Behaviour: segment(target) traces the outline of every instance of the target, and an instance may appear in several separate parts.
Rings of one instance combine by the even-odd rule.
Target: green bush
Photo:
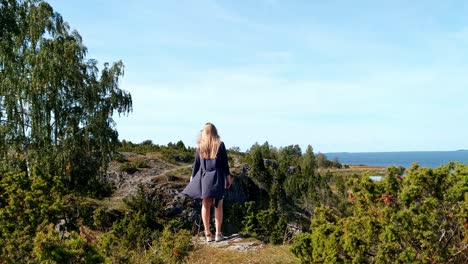
[[[242,220],[243,222],[246,212],[246,208],[243,204],[235,203],[231,202],[227,200],[224,200],[223,208],[224,212],[223,223],[223,233],[227,234],[231,234],[238,233],[242,230],[243,226]]]
[[[143,168],[149,168],[149,165],[147,161],[136,161],[134,162],[128,162],[121,165],[120,164],[119,170],[123,172],[125,172],[129,174],[133,174]]]
[[[271,208],[261,210],[255,207],[255,202],[251,201],[246,203],[246,212],[243,222],[242,220],[243,227],[243,231],[250,235],[259,239],[265,242],[275,244],[279,244],[283,242],[286,229],[287,225],[286,219],[283,213]]]
[[[147,161],[137,161],[133,163],[136,168],[149,168],[149,165]]]
[[[165,212],[162,203],[161,196],[157,193],[152,194],[147,191],[141,183],[137,187],[137,194],[134,196],[128,197],[124,199],[124,203],[132,210],[135,212],[139,212],[145,215],[145,224],[152,229],[157,230],[162,230],[162,225],[164,222]]]
[[[120,221],[114,222],[111,230],[103,235],[101,237],[99,241],[99,249],[108,257],[119,259],[119,262],[124,262],[129,259],[125,255],[121,256],[123,251],[124,252],[135,250],[142,251],[146,250],[151,246],[151,242],[155,240],[159,236],[159,232],[148,227],[146,220],[146,215],[140,212],[139,212],[134,215],[127,215]]]
[[[133,174],[138,171],[138,169],[135,165],[134,163],[126,163],[122,164],[119,168],[119,169],[121,172],[125,172],[129,174]]]
[[[108,228],[112,226],[111,220],[104,207],[98,207],[93,213],[93,221],[94,227],[95,227],[99,230],[104,231]]]
[[[132,152],[142,154],[144,155],[151,152],[158,152],[162,153],[163,159],[170,162],[175,163],[181,162],[184,163],[191,163],[194,159],[195,149],[190,147],[186,147],[184,143],[180,141],[176,143],[168,143],[167,146],[161,145],[154,145],[151,140],[146,140],[139,144],[135,144],[129,141],[123,140],[118,147],[118,151],[125,152]]]
[[[468,165],[450,163],[435,169],[424,168],[414,165],[408,170],[406,177],[398,177],[404,170],[391,167],[382,181],[375,182],[366,177],[359,179],[351,179],[349,191],[351,214],[342,214],[334,209],[326,207],[318,207],[314,212],[309,232],[297,237],[291,249],[294,254],[306,262],[332,263],[349,261],[355,263],[465,263],[468,258],[465,242],[468,236],[466,225],[468,202]]]
[[[121,163],[128,162],[128,159],[125,158],[125,156],[118,152],[117,152],[113,155],[112,159]]]
[[[301,263],[312,263],[313,261],[312,254],[313,250],[312,245],[312,235],[309,233],[301,233],[294,238],[294,241],[291,247],[290,246],[290,251],[301,260]]]
[[[4,173],[0,179],[0,260],[9,263],[15,263],[31,261],[34,257],[31,254],[33,246],[32,241],[38,227],[43,224],[57,222],[60,215],[63,210],[62,189],[63,187],[58,178],[43,173],[38,169],[34,167],[29,178],[26,173],[13,170]]]
[[[254,201],[250,201],[245,204],[246,208],[246,214],[242,222],[243,228],[243,232],[255,237],[257,236],[256,232],[255,232],[259,225],[258,223],[257,216],[256,218],[257,212],[255,207],[255,203]]]
[[[192,247],[191,239],[192,237],[190,231],[183,229],[181,229],[176,232],[172,231],[170,227],[165,227],[163,231],[161,236],[158,241],[159,248],[158,249],[159,254],[163,257],[167,263],[181,263],[188,254]]]
[[[36,260],[42,263],[104,263],[104,259],[98,252],[95,247],[87,243],[86,240],[77,233],[73,231],[66,238],[61,239],[58,233],[54,229],[53,224],[49,224],[39,231],[34,238],[33,243],[33,254]]]

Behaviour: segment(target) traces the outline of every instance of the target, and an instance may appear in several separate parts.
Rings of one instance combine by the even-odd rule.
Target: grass
[[[337,169],[319,169],[319,173],[324,174],[328,171],[334,174],[345,175],[355,175],[353,174],[362,175],[366,174],[371,175],[378,175],[382,176],[386,174],[387,168],[385,167],[374,166],[360,165],[350,165],[350,167],[349,168]]]
[[[88,197],[81,198],[85,204],[93,204],[97,206],[120,211],[125,212],[130,210],[126,204],[122,201],[123,197],[118,197],[112,196],[114,197],[108,197],[101,199],[99,199]]]
[[[285,246],[265,245],[262,249],[256,250],[241,252],[219,248],[204,246],[200,247],[189,253],[186,263],[195,263],[193,264],[201,263],[205,264],[212,263],[239,263],[260,264],[283,263],[290,264],[301,263],[289,250],[289,246]]]
[[[172,169],[159,175],[151,180],[154,182],[162,185],[166,184],[179,185],[185,185],[189,182],[192,171],[191,167],[188,167],[186,164],[184,167],[180,167],[178,168]]]
[[[168,181],[182,181],[184,182],[190,179],[190,178],[192,171],[191,167],[182,167],[182,168],[175,170],[172,171],[165,174],[167,178]]]

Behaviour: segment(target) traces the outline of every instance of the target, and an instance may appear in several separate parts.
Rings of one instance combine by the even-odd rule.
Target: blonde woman
[[[221,232],[221,227],[223,219],[223,201],[225,190],[229,188],[231,184],[230,179],[230,174],[226,149],[218,134],[216,127],[210,123],[206,123],[201,132],[198,141],[192,173],[191,180],[183,192],[185,194],[195,199],[202,199],[202,206],[201,215],[205,230],[206,241],[209,242],[213,241],[210,229],[210,208],[214,204],[216,234],[215,239],[216,242],[224,240],[224,237]]]

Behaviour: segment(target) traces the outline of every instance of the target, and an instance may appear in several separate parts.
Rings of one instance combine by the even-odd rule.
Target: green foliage
[[[320,168],[341,168],[343,167],[341,163],[339,162],[337,158],[335,158],[332,161],[328,160],[325,154],[319,152],[318,154],[317,152],[316,158],[317,166]]]
[[[125,172],[129,174],[133,174],[138,171],[138,168],[134,165],[136,164],[130,163],[125,163],[121,165],[120,165],[119,169],[121,172]]]
[[[144,161],[137,161],[133,162],[128,162],[121,165],[120,165],[119,169],[121,172],[125,172],[129,174],[133,174],[143,168],[147,168],[149,167],[148,162]]]
[[[227,151],[232,152],[238,154],[242,154],[240,147],[234,146],[228,149],[230,150]]]
[[[119,143],[118,151],[123,152],[130,152],[142,154],[146,154],[147,153],[160,151],[162,147],[158,145],[153,145],[152,141],[150,140],[146,140],[139,144],[132,143],[131,141],[121,140],[123,141]]]
[[[127,216],[114,228],[120,236],[120,238],[124,246],[128,248],[143,248],[147,247],[152,240],[154,233],[152,233],[148,223],[148,219],[147,215],[141,212],[137,212],[134,216],[131,217]]]
[[[149,168],[148,162],[146,161],[135,161],[134,164],[136,168]]]
[[[119,61],[111,65],[105,63],[103,68],[99,73],[96,60],[86,59],[86,49],[78,32],[71,30],[60,14],[54,12],[50,5],[42,1],[2,1],[2,19],[8,25],[0,42],[0,117],[0,142],[1,161],[9,163],[23,163],[22,170],[30,177],[32,167],[37,166],[47,174],[59,176],[67,190],[79,193],[93,194],[99,196],[101,180],[106,173],[107,165],[118,142],[113,117],[114,111],[122,115],[132,110],[132,96],[118,87],[119,79],[123,74],[123,63]]]
[[[283,243],[286,229],[287,223],[286,219],[283,213],[279,211],[272,208],[264,209],[260,209],[256,208],[256,203],[252,201],[246,203],[246,213],[244,219],[242,223],[244,227],[243,230],[244,232],[265,242],[276,244]]]
[[[272,176],[269,170],[265,167],[264,160],[262,152],[260,148],[254,148],[251,150],[250,157],[250,176],[256,181],[259,186],[265,190],[270,190],[273,181]]]
[[[297,156],[297,152],[291,151],[291,150],[284,152],[280,149],[280,157],[284,157],[280,164],[284,164],[282,167],[294,168],[294,170],[288,169],[287,176],[284,183],[284,187],[287,195],[296,204],[310,214],[312,214],[314,207],[322,205],[331,205],[337,202],[336,194],[332,193],[329,183],[327,181],[328,173],[324,176],[318,173],[317,169],[318,167],[316,157],[313,152],[313,148],[309,145],[305,153],[301,156]]]
[[[60,238],[59,234],[54,229],[52,224],[50,224],[38,231],[33,241],[34,246],[33,249],[33,254],[36,260],[42,263],[104,263],[104,258],[99,253],[95,247],[87,243],[85,239],[75,232],[71,232],[66,238]]]
[[[147,216],[140,212],[133,215],[127,215],[120,221],[114,223],[111,230],[102,236],[99,242],[99,247],[106,256],[120,258],[121,251],[141,250],[148,249],[154,239],[158,237],[158,232],[151,229],[148,225],[147,220]]]
[[[136,144],[129,141],[124,140],[119,144],[118,151],[123,152],[132,152],[141,154],[145,154],[154,152],[158,152],[162,154],[162,158],[167,161],[172,162],[192,163],[194,159],[195,149],[190,147],[186,147],[182,141],[178,141],[177,143],[168,143],[167,146],[161,145],[154,145],[151,140],[146,140],[139,144]]]
[[[277,243],[281,243],[287,239],[285,236],[287,223],[292,220],[298,224],[302,221],[297,218],[295,214],[304,210],[309,211],[311,215],[313,208],[322,204],[331,204],[336,199],[325,179],[317,171],[317,165],[312,147],[308,146],[306,153],[302,154],[301,148],[297,145],[292,145],[281,148],[277,151],[273,152],[267,152],[273,148],[269,148],[267,143],[262,146],[256,145],[252,146],[249,154],[250,168],[250,175],[260,186],[268,191],[269,203],[266,208],[261,202],[261,199],[256,200],[255,203],[247,203],[245,216],[243,221],[244,227],[244,231],[266,242]],[[276,159],[277,160],[263,159],[263,152]],[[272,166],[265,166],[265,164],[275,164]]]
[[[157,193],[152,194],[147,191],[142,184],[139,184],[137,188],[137,195],[129,197],[124,199],[124,202],[135,212],[142,213],[145,217],[145,225],[153,229],[161,229],[161,227],[165,213],[164,209],[162,205],[161,196]]]
[[[188,230],[180,229],[181,224],[176,221],[170,221],[165,227],[161,234],[158,230],[151,229],[148,225],[146,217],[142,212],[138,212],[134,215],[130,216],[126,216],[119,222],[114,223],[112,230],[104,234],[99,241],[99,248],[106,257],[107,262],[116,263],[181,263],[183,259],[187,256],[192,247],[191,240],[192,236]]]
[[[252,153],[256,152],[254,151],[259,151],[264,159],[277,159],[278,157],[278,150],[269,144],[267,140],[264,144],[260,145],[257,143],[256,143],[253,145],[251,147],[248,152],[249,152],[251,156],[253,156]]]
[[[468,186],[468,166],[453,163],[435,169],[421,168],[415,165],[408,170],[405,177],[399,177],[404,172],[399,168],[390,167],[382,182],[375,182],[366,177],[350,179],[349,187],[352,209],[351,214],[342,214],[331,208],[316,208],[309,232],[297,237],[291,249],[293,253],[307,263],[314,262],[334,263],[338,262],[367,263],[462,263],[468,256],[466,245],[467,234],[466,223],[466,210]]]
[[[118,152],[114,153],[114,154],[112,159],[121,163],[123,163],[128,162],[128,161],[123,154],[122,154]]]
[[[56,222],[61,213],[63,207],[62,194],[62,186],[58,178],[42,173],[39,169],[33,168],[30,178],[23,172],[19,172],[14,170],[7,172],[0,177],[0,245],[0,260],[8,260],[8,262],[16,262],[31,259],[32,243],[32,239],[35,235],[36,229],[43,224]]]
[[[257,211],[255,207],[255,203],[254,201],[250,201],[245,204],[246,208],[246,214],[242,222],[243,226],[243,231],[255,237],[258,235],[255,232],[255,231],[259,225],[257,219],[256,214],[257,216]]]
[[[224,234],[229,234],[238,233],[243,227],[242,220],[243,222],[246,212],[246,207],[242,204],[229,201],[225,199],[223,203],[223,224],[222,226]]]
[[[312,263],[313,261],[313,257],[312,259],[311,252],[313,251],[312,244],[312,235],[309,233],[299,233],[295,238],[293,243],[290,248],[290,251],[301,260],[301,263]]]
[[[287,161],[286,160],[290,163],[296,163],[302,155],[302,151],[298,144],[294,145],[290,145],[285,147],[280,148],[279,152],[279,156],[278,159]]]
[[[117,230],[113,230],[102,235],[99,241],[99,248],[105,257],[106,263],[123,263],[127,264],[136,263],[164,263],[163,259],[159,256],[153,253],[152,249],[151,241],[158,238],[158,233],[152,233],[150,238],[145,238],[146,245],[141,245],[138,247],[133,247],[128,240],[130,238],[125,235],[120,234],[116,234]],[[143,234],[140,238],[144,238]],[[133,231],[130,233],[134,233]]]
[[[95,228],[102,231],[106,230],[108,227],[112,226],[111,220],[109,216],[106,212],[104,207],[98,207],[93,213],[93,223]]]
[[[158,251],[162,258],[168,263],[181,263],[188,254],[188,253],[192,247],[191,239],[192,237],[190,231],[183,229],[176,231],[173,230],[169,227],[165,227],[158,241]]]

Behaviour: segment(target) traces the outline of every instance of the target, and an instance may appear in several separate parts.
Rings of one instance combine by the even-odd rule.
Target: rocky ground
[[[256,250],[262,249],[265,245],[265,244],[258,240],[243,236],[242,234],[233,234],[233,235],[225,237],[225,240],[218,242],[206,242],[205,237],[199,236],[193,237],[193,244],[200,246],[204,246],[229,250],[241,252]]]

